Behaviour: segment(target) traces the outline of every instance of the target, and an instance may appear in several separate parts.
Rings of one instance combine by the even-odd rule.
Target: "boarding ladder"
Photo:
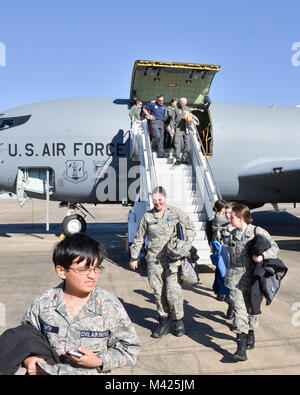
[[[153,204],[151,194],[152,190],[158,185],[157,180],[156,169],[154,161],[154,157],[151,149],[151,145],[147,120],[138,123],[133,120],[131,125],[130,136],[130,158],[131,160],[140,162],[140,187],[136,197],[134,205],[132,210],[130,210],[128,218],[128,241],[127,246],[130,246],[135,236],[139,223],[145,212],[153,208]]]
[[[210,257],[211,251],[207,240],[205,231],[206,221],[214,217],[213,207],[216,200],[222,198],[219,191],[212,172],[203,146],[201,141],[198,137],[198,133],[195,125],[190,126],[190,140],[191,148],[190,152],[191,164],[178,166],[174,165],[175,160],[172,156],[172,151],[169,158],[158,158],[152,152],[147,121],[145,120],[140,123],[132,125],[131,134],[131,156],[137,155],[140,159],[141,173],[141,181],[140,192],[137,198],[132,211],[129,216],[128,240],[130,244],[133,240],[139,222],[145,211],[153,207],[151,196],[151,191],[156,185],[163,186],[167,193],[167,204],[173,206],[180,208],[188,215],[195,225],[196,235],[193,244],[197,249],[200,258],[197,264],[211,264]]]

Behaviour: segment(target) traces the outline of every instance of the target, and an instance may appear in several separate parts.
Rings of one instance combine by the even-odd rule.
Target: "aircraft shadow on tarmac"
[[[259,212],[251,213],[253,220],[253,224],[265,228],[269,232],[276,235],[280,236],[295,237],[300,237],[300,218],[297,217],[285,211],[281,211],[277,213],[273,211],[267,211],[265,212]]]
[[[61,223],[51,223],[49,227],[49,231],[50,232],[46,231],[46,227],[45,223],[15,223],[11,224],[0,224],[0,234],[2,235],[7,233],[18,234],[51,234],[60,235],[62,232],[62,227]],[[114,230],[121,232],[125,230],[127,231],[127,223],[87,223],[87,231],[86,233],[93,237],[93,235],[99,236],[100,235],[106,239],[110,235],[110,231]],[[105,233],[102,232],[105,231]]]
[[[251,214],[254,220],[253,225],[260,226],[265,229],[270,233],[277,243],[280,249],[285,250],[296,251],[300,251],[300,244],[299,240],[276,240],[276,236],[290,237],[294,238],[296,237],[300,237],[300,218],[297,217],[285,211],[281,211],[277,213],[273,211],[268,211],[264,212],[256,212]]]
[[[13,237],[9,234],[18,234],[35,235],[54,234],[59,236],[62,232],[61,224],[57,223],[50,224],[49,229],[47,233],[45,224],[39,223],[29,223],[27,224],[21,223],[17,224],[0,224],[0,237]]]

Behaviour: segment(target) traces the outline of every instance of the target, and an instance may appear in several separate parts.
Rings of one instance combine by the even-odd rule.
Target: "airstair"
[[[191,146],[190,157],[191,164],[177,166],[171,152],[169,158],[158,158],[152,152],[147,121],[145,120],[140,123],[133,122],[130,134],[131,150],[131,158],[140,161],[140,190],[136,197],[136,201],[129,215],[128,228],[128,245],[132,243],[139,223],[144,213],[153,207],[151,196],[152,189],[156,186],[163,186],[167,193],[167,204],[173,206],[180,208],[188,215],[195,225],[196,235],[193,244],[197,249],[198,254],[200,257],[198,264],[211,264],[209,256],[211,253],[205,231],[206,221],[214,217],[213,205],[221,196],[213,176],[210,166],[200,139],[198,138],[196,126],[190,126],[190,142]]]

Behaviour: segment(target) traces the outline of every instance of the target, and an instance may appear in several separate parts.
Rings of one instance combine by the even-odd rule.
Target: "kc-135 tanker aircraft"
[[[63,226],[66,233],[71,222],[76,220],[75,229],[84,232],[86,225],[83,216],[76,213],[76,208],[85,213],[84,203],[101,204],[134,200],[139,187],[138,164],[130,154],[131,127],[128,111],[138,97],[146,105],[160,94],[164,96],[167,105],[173,97],[186,97],[194,115],[198,118],[197,139],[201,139],[210,168],[223,199],[247,203],[251,208],[260,206],[265,203],[300,202],[300,109],[284,107],[213,103],[209,97],[211,82],[221,66],[149,61],[138,60],[134,65],[129,99],[91,98],[79,98],[49,101],[0,112],[0,189],[15,193],[21,207],[29,197],[55,200],[72,209],[64,219]]]

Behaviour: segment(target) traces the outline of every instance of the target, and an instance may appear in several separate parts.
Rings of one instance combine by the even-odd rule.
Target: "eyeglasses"
[[[88,268],[76,269],[72,267],[69,267],[69,271],[70,269],[72,270],[78,273],[78,274],[83,276],[88,275],[89,275],[93,270],[95,274],[99,274],[102,271],[103,267],[104,266],[97,265],[91,268]]]

